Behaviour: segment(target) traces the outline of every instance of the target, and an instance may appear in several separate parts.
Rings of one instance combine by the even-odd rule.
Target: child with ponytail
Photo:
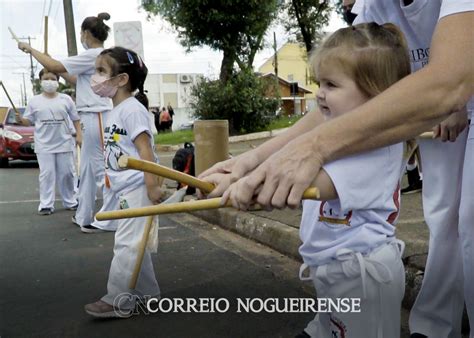
[[[111,189],[119,201],[121,209],[147,206],[159,203],[161,192],[157,178],[151,174],[133,170],[121,170],[118,166],[119,156],[127,155],[149,161],[156,161],[153,145],[152,129],[147,110],[147,100],[143,87],[148,71],[141,58],[133,51],[120,47],[114,47],[101,52],[96,61],[96,72],[91,78],[91,87],[98,96],[112,98],[113,108],[104,127],[104,139],[106,162],[106,171],[111,183]],[[119,299],[119,295],[130,290],[128,286],[137,256],[137,247],[145,228],[147,217],[120,219],[115,235],[114,255],[110,269],[106,295],[96,302],[85,306],[85,311],[92,316],[104,318],[109,317],[127,317],[131,315],[135,306],[136,298]],[[140,295],[157,297],[160,292],[152,264],[150,252],[146,250],[135,290]]]

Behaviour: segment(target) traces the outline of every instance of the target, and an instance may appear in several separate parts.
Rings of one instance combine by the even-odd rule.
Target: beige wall
[[[311,82],[310,76],[311,74],[307,62],[307,54],[305,48],[296,43],[286,43],[277,51],[278,63],[278,75],[285,80],[292,82],[298,82],[300,87],[301,86],[313,92],[305,96],[308,98],[313,98],[318,88],[315,82]],[[274,73],[273,56],[261,66],[258,71],[263,74],[268,73]]]

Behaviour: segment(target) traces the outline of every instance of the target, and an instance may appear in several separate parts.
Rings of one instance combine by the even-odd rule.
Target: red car
[[[36,155],[34,151],[34,126],[22,126],[17,123],[15,117],[15,112],[13,108],[4,107],[0,107],[0,167],[8,167],[9,160],[13,160],[17,159],[24,160],[36,160]],[[22,115],[24,112],[25,108],[17,108]]]

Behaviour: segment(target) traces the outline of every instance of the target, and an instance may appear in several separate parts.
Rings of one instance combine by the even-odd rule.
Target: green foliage
[[[207,45],[213,49],[223,51],[224,55],[221,67],[220,80],[225,82],[231,77],[234,70],[234,64],[237,63],[241,69],[247,68],[251,69],[256,52],[262,47],[263,37],[271,21],[276,17],[277,7],[277,0],[212,0],[142,0],[142,7],[151,15],[159,15],[169,22],[176,31],[183,46],[190,48],[196,46]]]
[[[231,77],[225,85],[220,81],[213,81],[203,80],[192,88],[191,94],[194,99],[191,105],[194,111],[194,116],[199,119],[228,119],[231,134],[240,133],[247,133],[261,130],[266,127],[274,115],[279,105],[279,98],[265,98],[265,93],[269,90],[268,85],[263,83],[252,71],[246,70],[238,73]]]
[[[330,0],[284,0],[282,7],[282,14],[281,21],[288,33],[296,35],[296,40],[303,44],[304,44],[308,53],[316,46],[323,37],[325,32],[322,30],[327,26],[329,22],[331,11],[340,6],[340,0],[336,3],[335,7],[332,5]]]
[[[155,142],[155,144],[164,145],[169,145],[182,144],[186,142],[193,142],[194,140],[194,134],[192,130],[180,130],[178,131],[161,133],[157,134],[154,136]]]

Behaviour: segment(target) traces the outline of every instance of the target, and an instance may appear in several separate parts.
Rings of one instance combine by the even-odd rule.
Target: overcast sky
[[[114,46],[113,27],[113,22],[132,21],[141,21],[143,33],[145,60],[150,73],[202,73],[210,77],[216,77],[219,71],[222,54],[206,48],[195,49],[190,53],[185,53],[184,49],[177,41],[176,36],[165,22],[157,18],[151,21],[146,19],[146,13],[139,9],[140,0],[72,0],[78,48],[78,53],[83,51],[79,37],[81,23],[85,17],[96,15],[101,12],[107,12],[111,15],[111,19],[105,23],[111,27],[111,33],[105,43],[105,47]],[[0,78],[4,83],[15,105],[20,105],[20,87],[23,83],[23,72],[25,77],[27,96],[31,98],[32,94],[30,79],[30,64],[29,55],[18,50],[16,43],[11,37],[7,27],[11,27],[18,37],[32,36],[32,46],[42,51],[44,47],[44,16],[49,15],[49,28],[48,51],[51,56],[57,59],[67,58],[67,48],[62,0],[0,0],[0,20],[1,24],[0,47]],[[266,48],[257,54],[254,65],[257,69],[273,52],[271,48]],[[343,21],[334,14],[326,31],[333,31],[344,26]],[[271,29],[276,31],[278,48],[289,39],[280,27],[276,26]],[[5,94],[1,89],[0,94],[0,106],[10,105]],[[270,46],[273,40],[272,31],[268,33],[266,45]],[[42,65],[37,65],[35,77],[39,71]]]

